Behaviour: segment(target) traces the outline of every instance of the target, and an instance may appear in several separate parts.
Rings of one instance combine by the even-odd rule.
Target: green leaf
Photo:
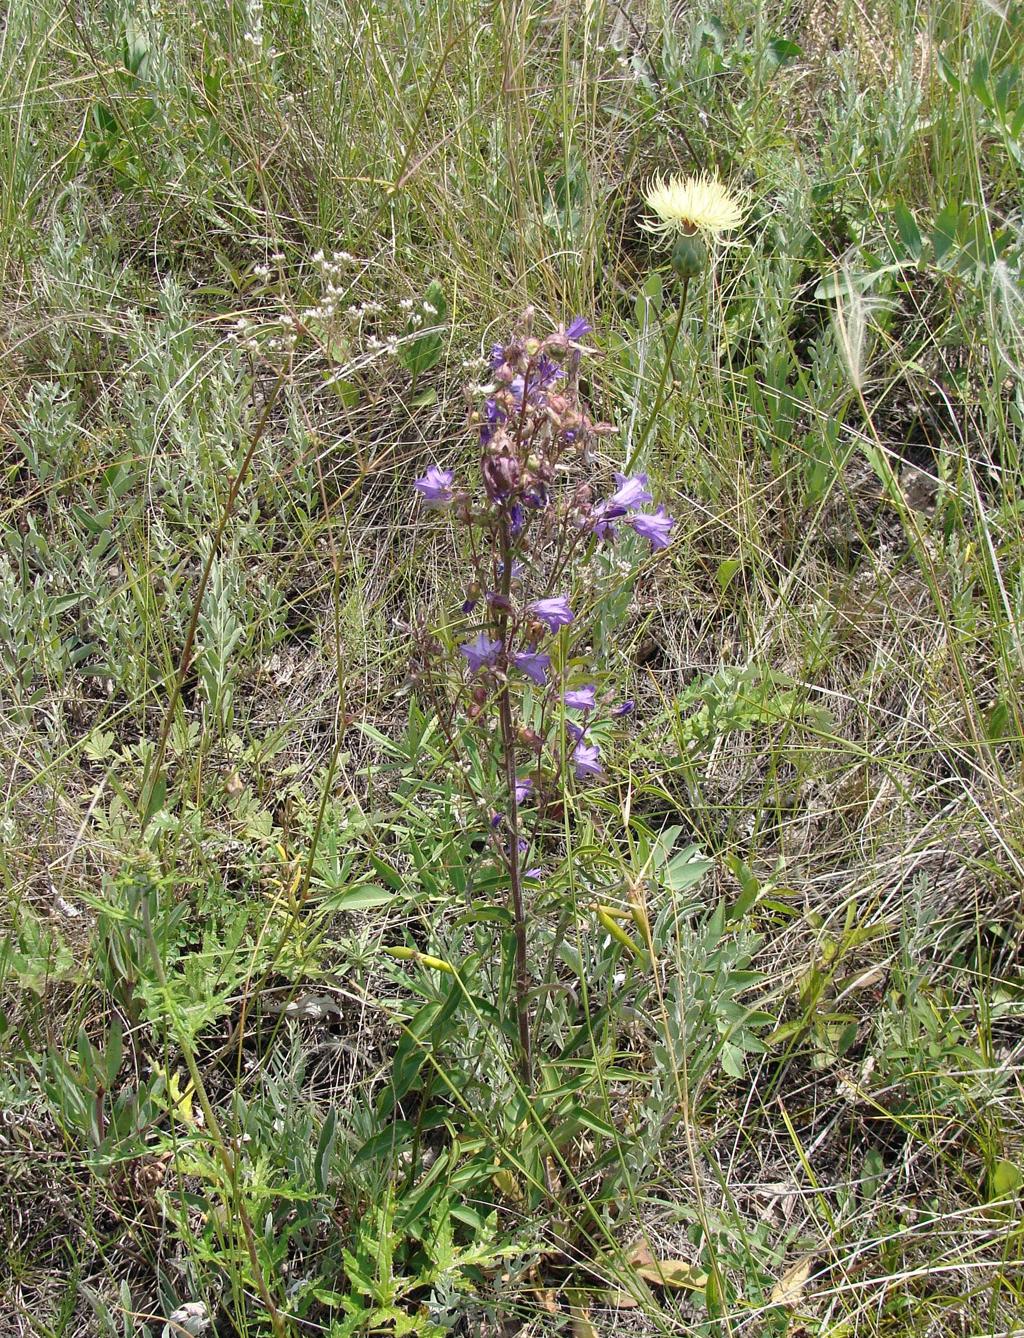
[[[916,261],[920,259],[923,245],[922,238],[913,215],[903,202],[899,200],[894,207],[893,212],[894,219],[905,251]]]
[[[322,909],[334,911],[351,911],[371,909],[389,904],[394,898],[395,894],[372,883],[360,886],[341,889],[331,892],[319,903]]]
[[[766,52],[769,63],[773,68],[778,68],[790,61],[798,58],[803,54],[802,49],[797,43],[785,38],[776,38],[769,43]]]
[[[353,409],[358,406],[361,394],[359,385],[353,381],[326,373],[325,377],[330,387],[346,409]]]
[[[727,589],[733,578],[742,567],[743,563],[741,559],[725,559],[718,566],[716,573],[716,580],[722,593]]]
[[[106,1086],[108,1090],[113,1089],[121,1063],[123,1051],[123,1033],[120,1019],[115,1015],[110,1028],[107,1051],[105,1057],[105,1070]]]
[[[659,271],[653,271],[644,282],[636,299],[634,308],[636,323],[641,330],[645,328],[660,310],[662,305],[663,283]]]
[[[330,1176],[330,1166],[337,1128],[337,1110],[333,1106],[328,1113],[321,1130],[314,1158],[314,1181],[318,1190],[322,1193],[326,1192]]]
[[[427,286],[423,299],[411,317],[407,326],[404,340],[400,343],[397,354],[399,363],[409,372],[414,381],[421,375],[432,368],[440,361],[444,346],[443,338],[436,328],[444,324],[447,316],[448,306],[443,290],[435,280]],[[417,329],[427,327],[425,334],[416,334]]]
[[[713,866],[711,861],[703,857],[695,846],[691,846],[676,854],[665,866],[664,875],[666,884],[671,891],[678,892],[687,890],[701,880]]]
[[[1010,1197],[1016,1194],[1024,1184],[1024,1177],[1019,1167],[1014,1163],[1007,1160],[1000,1160],[993,1169],[989,1182],[989,1202]]]
[[[407,1121],[395,1120],[366,1140],[353,1156],[353,1162],[357,1164],[366,1161],[373,1161],[385,1156],[392,1158],[405,1147],[413,1135],[414,1125]]]
[[[934,221],[930,237],[936,261],[941,261],[956,241],[960,212],[959,206],[950,203],[939,214]]]

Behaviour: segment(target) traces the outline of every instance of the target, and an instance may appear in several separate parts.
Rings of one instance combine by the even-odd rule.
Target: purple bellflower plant
[[[604,773],[602,750],[615,721],[633,711],[630,700],[619,704],[595,682],[569,687],[565,672],[571,660],[578,685],[580,651],[588,645],[586,572],[591,556],[617,542],[617,527],[629,527],[656,551],[668,546],[674,522],[661,507],[651,512],[653,498],[646,473],[615,474],[615,488],[597,502],[589,474],[598,442],[616,429],[591,418],[579,397],[579,376],[591,323],[581,316],[545,336],[535,334],[533,311],[528,309],[512,337],[490,350],[491,383],[469,414],[479,449],[479,486],[457,483],[454,471],[432,464],[413,485],[424,507],[447,512],[465,533],[468,570],[462,610],[464,632],[454,657],[436,636],[418,635],[412,682],[433,694],[438,716],[455,750],[463,728],[485,731],[473,750],[496,768],[487,793],[472,793],[490,847],[507,870],[515,938],[515,987],[520,1075],[527,1091],[533,1086],[531,984],[527,952],[529,923],[524,877],[542,877],[542,869],[528,858],[544,840],[550,816],[563,813],[564,789],[599,782]],[[566,713],[582,713],[582,724]]]

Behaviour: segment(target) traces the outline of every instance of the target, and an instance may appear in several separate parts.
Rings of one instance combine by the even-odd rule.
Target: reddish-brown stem
[[[516,791],[516,740],[508,678],[509,622],[508,610],[512,578],[512,559],[511,522],[506,508],[502,506],[499,519],[499,539],[502,562],[501,585],[502,606],[498,618],[498,637],[503,646],[504,676],[498,695],[498,707],[509,817],[508,856],[516,950],[514,990],[519,1040],[519,1064],[522,1083],[528,1094],[533,1092],[533,1067],[528,995],[529,990],[526,913],[522,887],[519,842],[519,818]]]

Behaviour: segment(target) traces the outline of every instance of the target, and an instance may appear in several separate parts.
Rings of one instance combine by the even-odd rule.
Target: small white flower
[[[172,1311],[168,1316],[164,1331],[166,1333],[185,1333],[195,1338],[200,1338],[210,1327],[210,1320],[206,1304],[201,1301],[190,1301]]]

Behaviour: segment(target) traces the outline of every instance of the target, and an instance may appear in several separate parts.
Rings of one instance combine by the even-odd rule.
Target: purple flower
[[[522,505],[516,501],[510,508],[509,512],[510,520],[510,536],[515,539],[522,531],[524,523],[524,513]]]
[[[603,769],[600,763],[600,751],[596,744],[588,743],[581,739],[577,744],[573,752],[573,758],[577,779],[583,779],[588,776],[596,776],[602,774]]]
[[[497,371],[505,360],[505,350],[503,345],[499,343],[492,344],[490,363],[492,371]]]
[[[554,361],[545,357],[541,357],[534,372],[530,387],[531,394],[535,391],[549,387],[558,379],[563,376],[562,368]]]
[[[534,784],[533,779],[529,777],[516,779],[515,788],[515,797],[517,805],[521,805],[533,790]]]
[[[546,681],[546,674],[550,664],[550,656],[536,651],[522,651],[514,654],[512,658],[515,666],[537,685],[543,686]]]
[[[524,871],[524,876],[528,878],[539,880],[544,876],[544,870],[540,867],[535,867]]]
[[[616,718],[620,718],[631,714],[635,708],[635,702],[629,699],[614,707],[611,711],[611,715]]]
[[[569,605],[567,597],[561,596],[542,599],[534,602],[530,607],[535,616],[548,627],[549,631],[555,632],[562,626],[570,624],[574,619],[574,615]]]
[[[541,356],[536,366],[532,368],[528,383],[522,374],[517,374],[511,382],[509,388],[517,405],[521,404],[525,390],[528,400],[532,403],[544,405],[544,393],[563,373],[561,367],[551,359]]]
[[[415,481],[413,486],[418,490],[425,503],[430,507],[441,507],[449,505],[452,500],[453,471],[440,469],[435,465],[431,465],[423,476]]]
[[[654,500],[647,487],[648,477],[646,473],[628,477],[616,471],[617,490],[606,502],[608,518],[615,518],[629,511]]]
[[[653,550],[663,549],[669,546],[670,532],[676,522],[665,513],[664,507],[660,506],[654,514],[638,514],[628,518],[627,523],[632,526],[636,533],[649,540]]]
[[[596,705],[596,690],[594,685],[588,685],[582,688],[570,690],[565,693],[563,698],[566,708],[587,711],[595,709]]]
[[[480,426],[479,433],[481,444],[485,445],[489,443],[494,433],[495,427],[499,425],[505,421],[506,416],[493,399],[485,401],[484,412],[485,421]]]
[[[566,720],[565,725],[566,732],[575,745],[584,739],[585,731],[581,726],[570,720]]]
[[[502,648],[499,640],[488,639],[481,631],[474,641],[462,644],[459,648],[461,654],[466,658],[473,673],[479,672],[481,668],[494,664]]]
[[[571,341],[580,339],[593,329],[590,323],[584,316],[575,316],[567,327],[565,331],[566,338]]]
[[[593,508],[590,518],[590,526],[594,534],[601,540],[608,538],[614,539],[615,529],[609,510],[608,502],[602,502]]]

